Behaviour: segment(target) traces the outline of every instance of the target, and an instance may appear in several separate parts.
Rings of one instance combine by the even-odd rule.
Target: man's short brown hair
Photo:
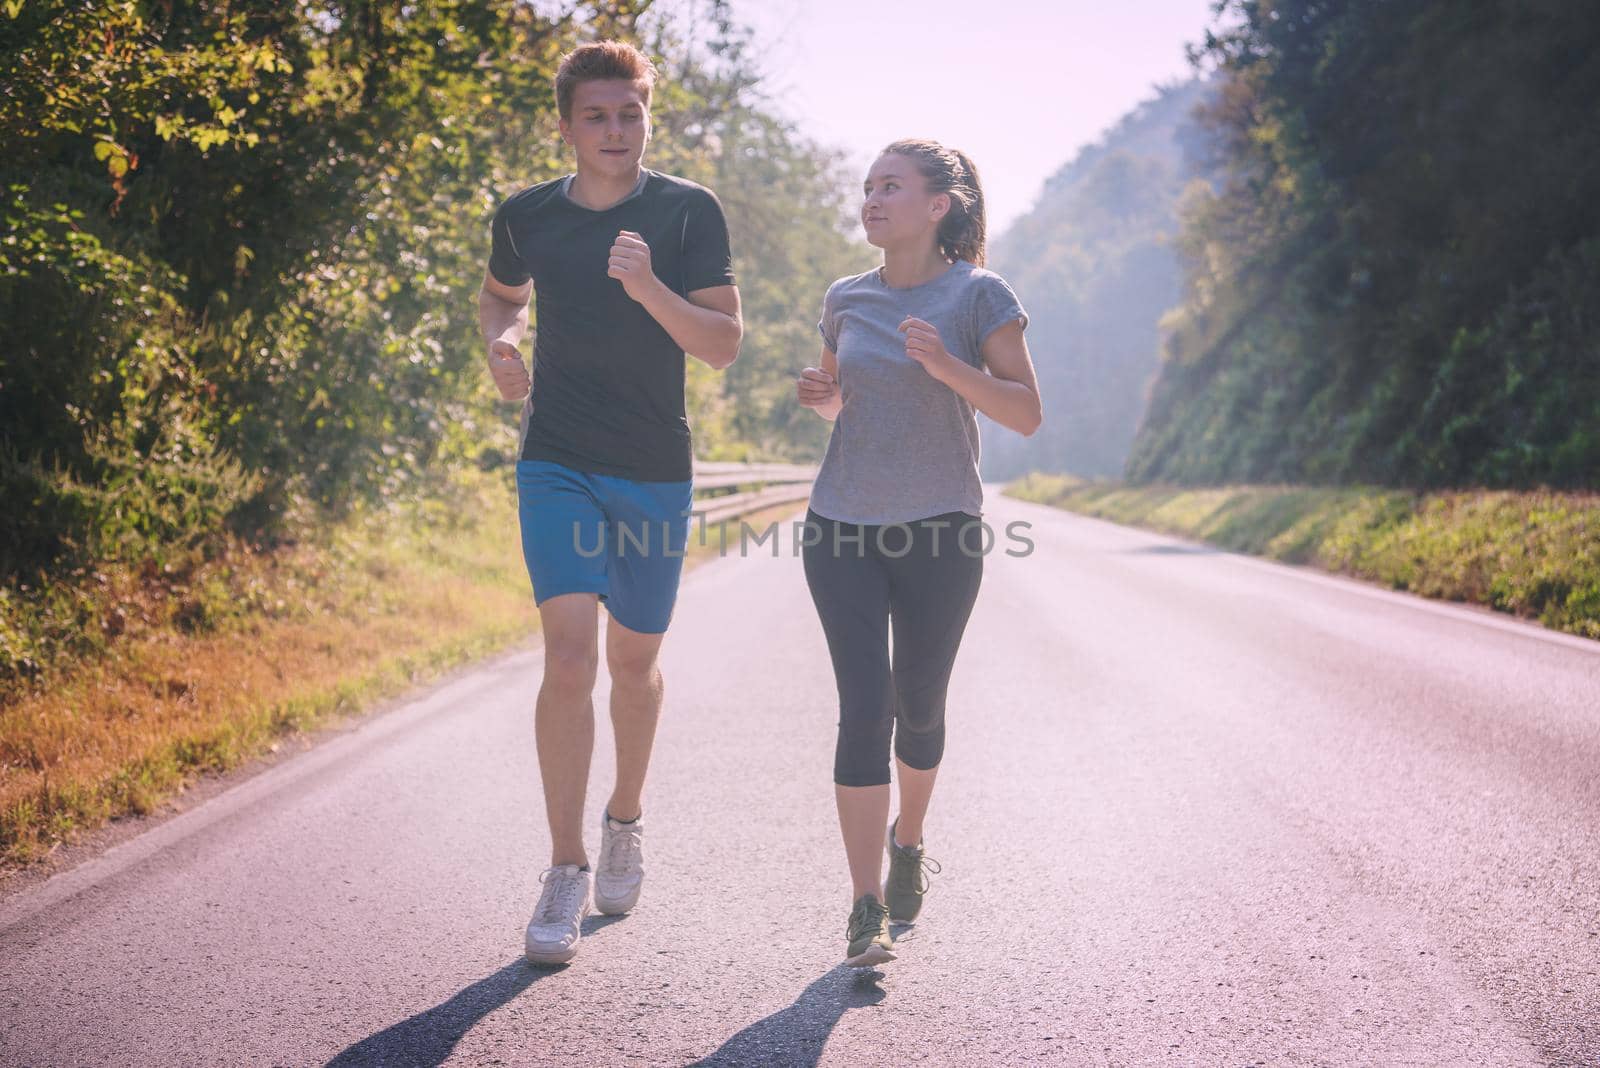
[[[634,83],[648,106],[657,76],[656,68],[649,58],[632,45],[618,41],[601,41],[582,45],[563,56],[554,79],[559,115],[570,120],[575,87],[581,82],[593,80],[625,80]]]

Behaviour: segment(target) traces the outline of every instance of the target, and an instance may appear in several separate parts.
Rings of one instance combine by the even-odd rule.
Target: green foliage
[[[426,472],[504,463],[514,442],[514,414],[494,400],[483,375],[475,300],[486,254],[486,219],[502,196],[565,170],[550,82],[559,55],[585,35],[652,35],[665,64],[651,164],[712,184],[728,208],[746,307],[745,355],[731,374],[691,372],[691,413],[706,456],[791,456],[815,447],[820,425],[792,404],[792,373],[815,355],[810,323],[828,280],[862,266],[842,227],[842,186],[835,159],[762,110],[742,33],[724,4],[712,7],[709,46],[674,41],[665,18],[642,27],[639,4],[578,2],[553,19],[516,0],[300,6],[247,2],[27,5],[0,25],[0,75],[22,91],[4,96],[0,122],[6,237],[0,245],[0,310],[11,334],[0,358],[3,477],[33,505],[0,523],[0,571],[11,574],[193,547],[228,523],[270,540],[305,501],[332,516],[360,501],[410,492]]]
[[[202,631],[239,610],[272,615],[250,592],[207,585],[207,567],[243,549],[316,538],[345,518],[399,502],[448,508],[458,486],[510,462],[517,412],[496,398],[484,369],[475,306],[488,249],[488,216],[503,197],[571,166],[556,130],[552,75],[561,54],[591,35],[642,40],[664,68],[648,165],[710,184],[727,205],[748,331],[739,363],[722,375],[690,360],[690,412],[701,456],[721,458],[811,455],[827,427],[792,402],[793,372],[816,357],[816,307],[828,282],[871,258],[844,234],[845,203],[836,158],[772,116],[727,4],[712,4],[695,43],[674,38],[669,18],[641,18],[642,4],[572,1],[556,12],[513,0],[287,5],[255,0],[175,4],[83,1],[0,13],[0,222],[0,314],[8,328],[0,354],[0,608],[0,683],[103,652],[135,622],[109,607],[136,598],[143,616]]]
[[[123,179],[139,168],[141,151],[151,129],[161,140],[190,144],[202,152],[234,141],[253,147],[262,135],[246,119],[271,77],[291,70],[273,38],[258,32],[260,13],[220,4],[186,28],[168,3],[70,1],[61,3],[7,3],[0,29],[0,55],[8,91],[0,100],[0,138],[14,154],[13,164],[48,161],[62,151],[88,148],[121,198],[126,189]]]
[[[483,221],[504,186],[554,170],[549,134],[550,77],[566,32],[517,3],[380,3],[318,9],[258,3],[29,5],[0,29],[5,83],[27,87],[0,110],[7,238],[0,248],[0,309],[10,327],[0,397],[6,483],[25,483],[34,508],[7,515],[0,552],[6,573],[180,550],[222,533],[223,521],[272,537],[298,498],[335,513],[361,498],[397,490],[450,448],[469,458],[508,433],[481,384],[473,301],[483,261]]]
[[[114,558],[182,548],[214,528],[257,486],[217,444],[213,421],[204,410],[191,353],[179,342],[184,316],[169,291],[178,279],[158,261],[119,254],[79,226],[86,214],[60,203],[39,204],[27,187],[13,183],[5,208],[7,273],[0,276],[0,303],[17,343],[0,354],[6,439],[0,445],[0,482],[8,502],[17,503],[0,532],[0,568],[10,575],[39,560]],[[44,347],[45,333],[56,334],[59,343]]]
[[[559,55],[588,35],[649,36],[665,67],[650,165],[707,182],[724,198],[733,230],[748,329],[743,358],[727,376],[691,364],[691,412],[704,456],[792,455],[815,447],[822,426],[792,404],[792,373],[816,354],[809,323],[828,280],[857,267],[858,252],[844,235],[836,160],[763,110],[743,34],[724,4],[712,5],[707,46],[672,39],[666,19],[640,25],[641,4],[576,2],[549,18],[519,0],[436,0],[313,6],[246,2],[26,4],[0,22],[0,79],[19,90],[0,97],[0,185],[6,236],[0,244],[0,309],[9,331],[0,359],[0,471],[9,499],[29,502],[0,521],[0,573],[10,575],[198,551],[228,528],[265,542],[288,533],[292,516],[323,522],[364,501],[414,492],[443,472],[504,464],[514,443],[515,415],[489,389],[475,319],[491,210],[508,193],[566,170],[550,85]]]
[[[1600,477],[1600,350],[1593,298],[1599,284],[1600,129],[1592,120],[1593,100],[1600,96],[1600,13],[1590,5],[1431,2],[1382,5],[1283,0],[1232,0],[1233,28],[1209,37],[1203,52],[1220,66],[1224,81],[1206,120],[1222,144],[1228,181],[1218,193],[1196,188],[1185,205],[1183,305],[1167,320],[1171,332],[1147,417],[1126,470],[1134,480],[1364,482],[1411,486],[1595,486]]]

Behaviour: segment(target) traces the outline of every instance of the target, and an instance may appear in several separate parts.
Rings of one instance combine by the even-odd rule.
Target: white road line
[[[1111,527],[1121,532],[1139,534],[1157,543],[1204,549],[1210,555],[1231,560],[1239,564],[1358,595],[1460,621],[1470,622],[1520,636],[1564,646],[1594,655],[1600,655],[1600,641],[1558,631],[1502,614],[1487,606],[1475,608],[1431,599],[1415,594],[1385,589],[1368,580],[1322,573],[1303,566],[1263,558],[1180,537],[1037,503],[1006,497],[1006,502],[1041,510],[1056,517],[1065,517]]]

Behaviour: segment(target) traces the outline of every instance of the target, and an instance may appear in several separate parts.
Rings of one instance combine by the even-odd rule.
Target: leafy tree
[[[1346,0],[1225,0],[1230,27],[1210,34],[1198,53],[1219,65],[1224,85],[1206,120],[1223,143],[1226,188],[1190,201],[1184,235],[1185,289],[1150,410],[1127,470],[1136,479],[1374,482],[1407,485],[1594,486],[1600,478],[1600,363],[1591,315],[1596,241],[1600,239],[1600,130],[1589,117],[1600,87],[1600,13],[1590,5],[1483,1],[1392,4]]]
[[[728,204],[750,327],[744,357],[731,376],[695,373],[691,402],[703,451],[729,455],[803,452],[817,431],[786,402],[804,328],[825,285],[849,258],[831,157],[764,111],[743,33],[720,2],[701,21],[713,31],[706,45],[676,39],[641,3],[571,0],[558,8],[512,0],[371,0],[289,5],[259,1],[12,3],[0,8],[0,203],[8,235],[0,245],[0,309],[10,329],[0,360],[0,487],[8,504],[0,528],[0,573],[13,576],[93,561],[178,561],[218,543],[228,531],[267,541],[364,501],[421,493],[462,465],[492,466],[509,460],[515,419],[487,385],[475,311],[491,210],[508,193],[568,169],[556,128],[551,77],[562,52],[600,35],[648,41],[668,67],[654,164],[710,183]]]

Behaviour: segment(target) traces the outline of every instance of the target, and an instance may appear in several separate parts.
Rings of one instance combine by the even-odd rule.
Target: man
[[[576,173],[522,190],[503,202],[493,218],[491,255],[478,304],[494,382],[506,399],[525,400],[517,477],[522,543],[544,634],[544,673],[536,708],[536,739],[553,852],[525,939],[526,956],[535,963],[558,964],[574,958],[590,900],[602,914],[626,913],[637,901],[643,881],[641,796],[664,692],[657,656],[675,602],[691,509],[692,446],[684,408],[685,352],[720,370],[736,360],[743,329],[723,213],[713,193],[691,182],[641,168],[656,70],[645,56],[627,44],[605,41],[579,47],[562,59],[555,81],[562,139],[576,151]],[[593,691],[598,665],[598,605],[603,600],[610,616],[605,640],[618,777],[603,815],[599,858],[592,872],[582,835],[583,808],[593,744]],[[537,296],[532,382],[518,348],[527,327],[529,292]]]

